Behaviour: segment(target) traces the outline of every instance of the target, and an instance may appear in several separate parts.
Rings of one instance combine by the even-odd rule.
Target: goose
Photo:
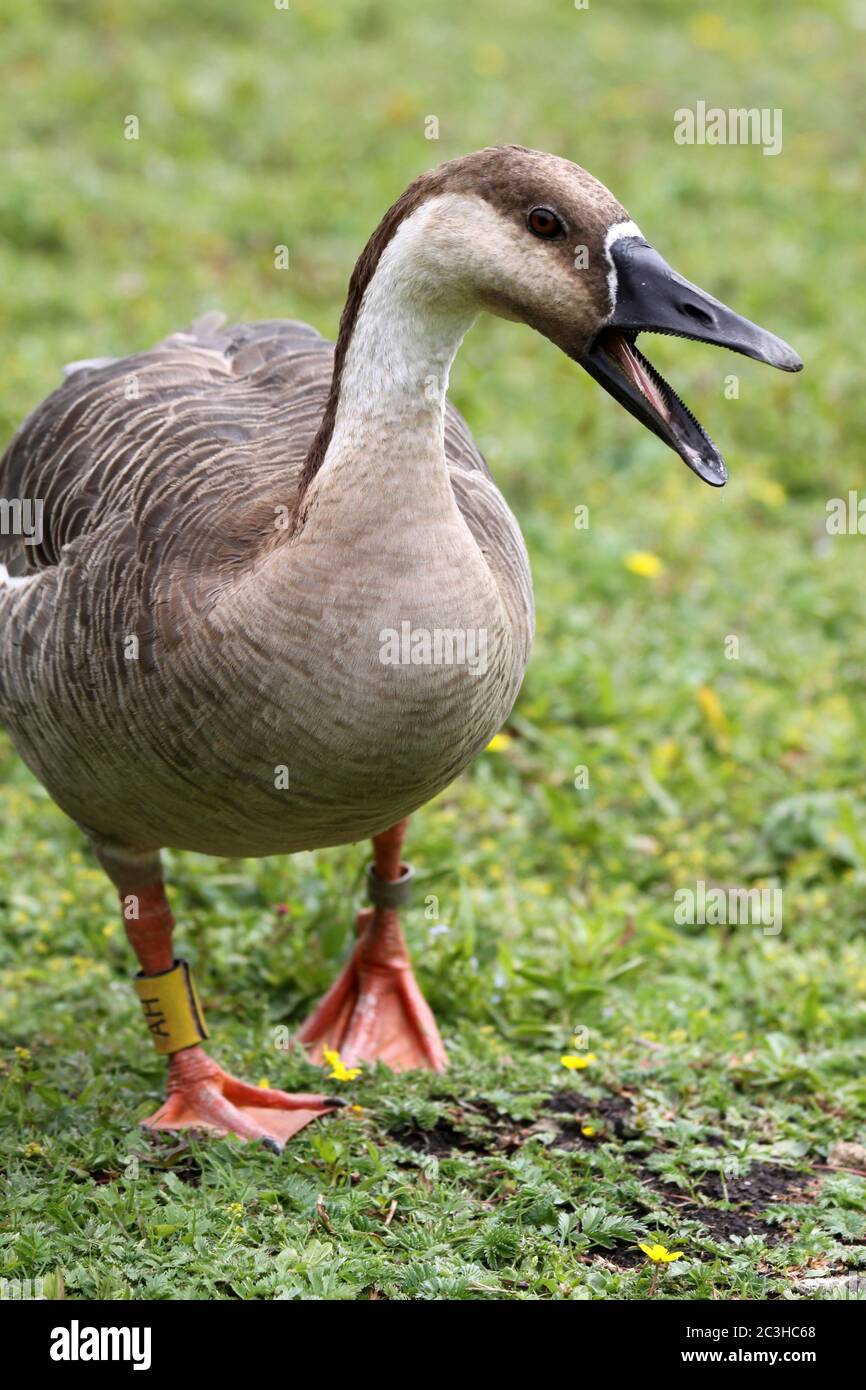
[[[164,847],[230,857],[271,856],[372,839],[373,853],[353,953],[298,1035],[313,1061],[441,1070],[448,1060],[434,1017],[415,980],[400,922],[413,877],[402,851],[409,816],[466,769],[506,721],[520,688],[534,631],[529,561],[519,527],[447,392],[450,367],[464,335],[482,311],[527,324],[560,348],[712,487],[725,484],[726,464],[701,425],[636,345],[639,333],[663,333],[721,346],[789,372],[803,366],[793,349],[674,272],[604,185],[565,158],[517,146],[481,149],[418,176],[385,214],[354,267],[335,346],[300,321],[276,320],[228,326],[214,313],[132,357],[74,362],[61,385],[23,422],[0,463],[5,519],[39,518],[31,528],[7,524],[0,539],[0,718],[21,758],[83,833],[119,895],[124,926],[140,968],[134,980],[151,1042],[168,1061],[167,1098],[145,1124],[152,1130],[196,1129],[258,1141],[279,1150],[304,1124],[343,1103],[332,1095],[263,1089],[230,1075],[206,1052],[207,1025],[189,965],[176,955],[160,852]]]

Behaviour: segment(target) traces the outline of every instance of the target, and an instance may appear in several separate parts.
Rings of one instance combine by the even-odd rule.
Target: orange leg
[[[299,1039],[308,1047],[312,1060],[322,1061],[325,1049],[338,1051],[346,1066],[379,1059],[396,1071],[422,1067],[442,1072],[448,1061],[433,1015],[415,980],[396,906],[404,900],[412,872],[401,860],[401,850],[408,823],[405,819],[373,840],[375,861],[368,873],[368,885],[374,906],[359,913],[357,920],[358,941],[346,967],[300,1030]]]
[[[222,1135],[232,1133],[249,1140],[257,1140],[280,1152],[286,1141],[313,1119],[346,1102],[317,1094],[295,1094],[248,1085],[223,1071],[198,1044],[172,1053],[169,1064],[167,1100],[143,1125],[150,1130],[204,1129]],[[174,963],[172,940],[174,922],[161,880],[138,889],[120,888],[126,930],[144,975],[157,975],[171,969]],[[138,916],[128,921],[127,908],[132,900]]]

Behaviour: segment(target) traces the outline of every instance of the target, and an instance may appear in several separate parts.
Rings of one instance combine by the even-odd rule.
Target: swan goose
[[[335,348],[306,324],[281,320],[226,327],[216,314],[132,357],[73,363],[64,382],[24,422],[0,463],[0,497],[41,503],[41,536],[0,535],[0,717],[23,760],[85,834],[120,896],[125,927],[141,968],[135,982],[153,1043],[169,1060],[167,1100],[146,1123],[153,1129],[203,1128],[281,1146],[306,1122],[340,1103],[327,1095],[261,1090],[226,1074],[203,1049],[207,1028],[188,966],[175,956],[159,851],[167,846],[221,856],[265,856],[373,838],[374,858],[366,876],[371,906],[358,916],[358,943],[340,977],[299,1032],[314,1060],[333,1048],[346,1064],[378,1058],[395,1068],[447,1064],[436,1023],[414,979],[399,921],[412,873],[400,855],[408,817],[470,764],[508,716],[520,687],[534,630],[530,566],[518,526],[446,392],[451,360],[481,310],[524,322],[555,343],[711,485],[725,483],[725,464],[703,429],[634,344],[639,331],[654,331],[715,343],[792,372],[802,365],[793,350],[674,273],[603,184],[568,160],[512,145],[475,152],[418,177],[385,215],[355,266]]]

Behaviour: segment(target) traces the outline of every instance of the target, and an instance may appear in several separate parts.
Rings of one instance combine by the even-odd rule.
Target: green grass
[[[572,8],[562,0],[399,7],[362,0],[332,6],[293,0],[289,13],[217,0],[59,3],[44,10],[12,0],[0,121],[6,164],[0,210],[0,296],[3,313],[0,434],[4,439],[73,358],[134,351],[215,305],[235,317],[300,316],[333,334],[351,264],[381,212],[420,168],[483,144],[516,141],[572,156],[608,183],[661,252],[686,275],[794,343],[808,367],[797,379],[690,344],[660,340],[651,354],[719,440],[733,476],[724,494],[705,488],[553,348],[518,326],[484,322],[471,334],[454,370],[453,392],[525,530],[535,573],[539,637],[509,739],[414,819],[409,847],[421,885],[406,925],[421,982],[440,1020],[454,1064],[445,1078],[367,1072],[346,1090],[363,1109],[306,1129],[280,1159],[229,1140],[175,1145],[146,1140],[135,1126],[159,1101],[164,1071],[143,1037],[113,895],[70,825],[2,742],[0,901],[2,1088],[0,1278],[48,1276],[72,1298],[647,1298],[652,1277],[636,1243],[659,1240],[685,1257],[660,1275],[656,1298],[803,1297],[806,1277],[855,1271],[866,1263],[866,1183],[825,1165],[836,1141],[864,1142],[866,808],[863,795],[863,538],[826,536],[825,503],[862,481],[862,387],[856,364],[866,298],[859,200],[863,81],[849,6],[728,3],[714,15],[660,0]],[[317,1084],[303,1056],[274,1046],[329,983],[349,946],[366,846],[282,860],[234,863],[168,855],[179,936],[207,999],[215,1052],[228,1068],[290,1088]],[[675,146],[672,112],[697,101],[784,109],[784,151]],[[675,925],[673,894],[697,881],[783,888],[783,932]],[[558,1062],[579,1027],[597,1060],[576,1073]],[[657,554],[664,572],[646,579],[625,566],[630,551]],[[290,271],[273,269],[276,244],[290,246]],[[140,140],[122,139],[126,115],[139,115]],[[424,117],[439,117],[440,141],[424,140]],[[577,505],[590,507],[590,529],[574,529]],[[739,376],[739,398],[725,398],[728,373]]]

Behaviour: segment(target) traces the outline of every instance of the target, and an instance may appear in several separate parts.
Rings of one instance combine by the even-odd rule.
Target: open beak
[[[615,288],[615,305],[610,317],[577,361],[618,401],[674,450],[701,479],[714,486],[723,486],[728,477],[725,463],[709,436],[673,390],[635,345],[639,332],[671,335],[719,345],[786,371],[799,371],[804,364],[790,346],[778,337],[747,320],[676,273],[641,236],[624,236],[610,247],[614,273],[609,277]]]

